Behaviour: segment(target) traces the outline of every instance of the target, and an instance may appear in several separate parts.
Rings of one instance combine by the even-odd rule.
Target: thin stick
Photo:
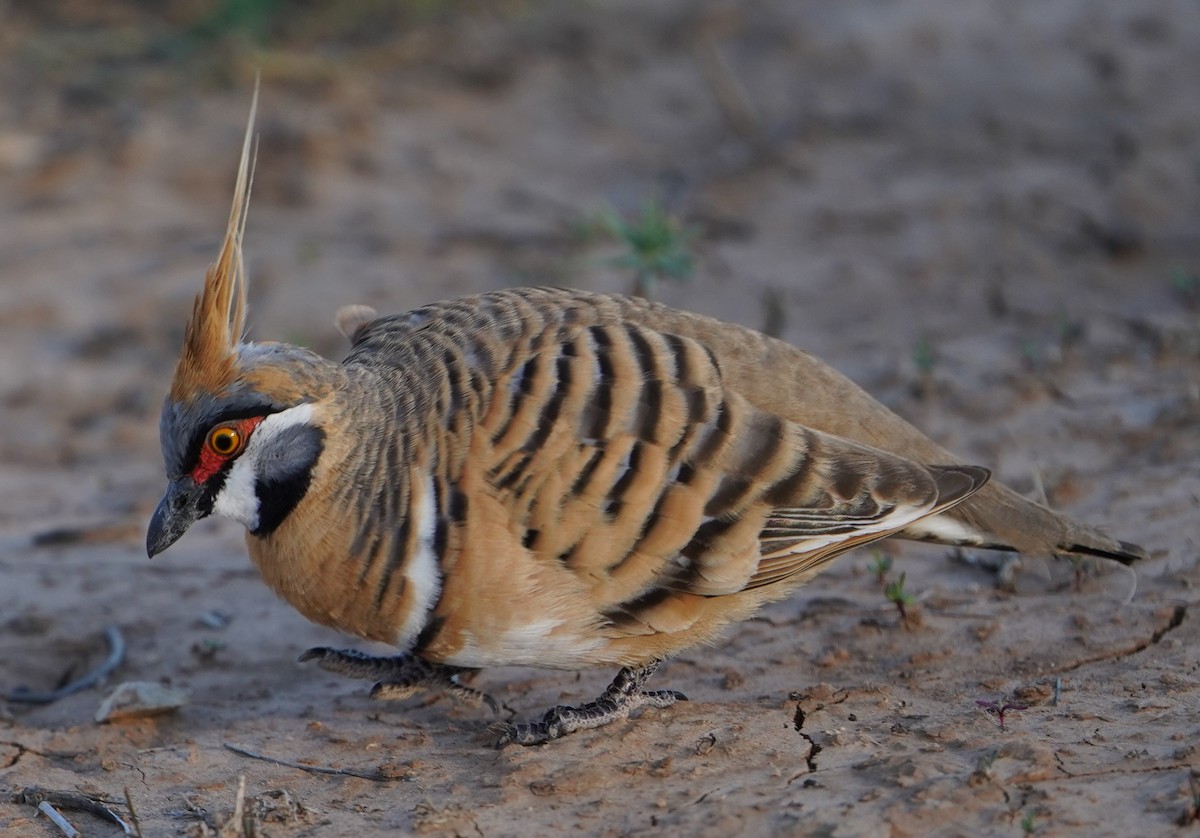
[[[124,787],[125,802],[132,822],[132,834],[128,826],[125,827],[125,835],[135,834],[137,838],[144,838],[140,826],[140,822],[134,806],[128,786]]]
[[[379,772],[367,772],[350,769],[338,769],[330,767],[301,764],[264,755],[230,743],[222,743],[226,749],[243,756],[281,766],[318,774],[341,776],[351,776],[378,782],[390,782],[399,778],[387,776]]]
[[[1128,573],[1131,580],[1131,584],[1128,593],[1121,603],[1122,607],[1128,605],[1132,600],[1137,591],[1138,581],[1137,571],[1131,566],[1127,566],[1117,562],[1113,562],[1119,569]]]
[[[48,802],[43,800],[39,803],[37,808],[69,838],[80,838],[81,833],[77,830]]]
[[[230,820],[234,823],[237,824],[243,835],[247,835],[251,834],[246,828],[244,820],[245,795],[246,791],[246,782],[245,775],[240,775],[238,790],[236,797],[234,812]]]
[[[1040,469],[1035,467],[1032,474],[1034,485],[1034,493],[1038,501],[1044,506],[1050,506]]]
[[[758,137],[761,133],[761,118],[744,87],[726,60],[714,40],[709,40],[697,49],[697,55],[716,102],[734,129],[744,137]]]
[[[21,686],[4,696],[7,701],[40,704],[48,704],[93,686],[101,681],[115,670],[123,660],[125,653],[125,642],[118,628],[113,625],[105,627],[105,637],[109,647],[109,653],[100,665],[80,678],[52,691],[36,691]]]

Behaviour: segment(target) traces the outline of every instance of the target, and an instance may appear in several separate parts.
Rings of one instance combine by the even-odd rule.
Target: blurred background
[[[447,296],[530,282],[626,292],[641,288],[663,301],[766,329],[830,360],[899,408],[915,382],[968,409],[1002,419],[1007,405],[1066,363],[1196,352],[1200,218],[1200,18],[1189,3],[798,2],[552,2],[196,0],[174,3],[14,2],[0,5],[0,401],[8,521],[42,513],[37,494],[20,489],[65,468],[120,482],[156,467],[155,419],[194,293],[218,248],[255,73],[262,73],[258,166],[247,240],[254,337],[302,342],[334,356],[344,350],[330,323],[338,306],[357,301],[394,312]],[[137,481],[101,493],[104,503],[151,504]]]

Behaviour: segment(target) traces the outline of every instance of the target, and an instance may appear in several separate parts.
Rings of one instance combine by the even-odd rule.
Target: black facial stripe
[[[215,500],[225,483],[229,469],[228,465],[212,475],[209,480],[199,486],[199,498],[197,506],[201,513],[202,518],[211,515],[215,504]]]
[[[324,433],[321,429],[307,425],[297,425],[283,429],[270,443],[270,447],[259,455],[255,492],[259,503],[258,525],[251,534],[264,537],[274,531],[303,499],[311,483],[313,468],[323,449]]]
[[[257,481],[255,491],[259,501],[259,517],[258,526],[251,531],[253,535],[262,537],[268,535],[278,527],[305,495],[311,481],[311,475],[308,471],[284,481],[269,483],[261,480]]]

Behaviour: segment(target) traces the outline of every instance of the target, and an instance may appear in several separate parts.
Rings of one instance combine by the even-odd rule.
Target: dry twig
[[[391,776],[379,771],[371,772],[352,769],[344,769],[298,763],[267,756],[230,743],[222,743],[226,749],[243,756],[281,766],[319,774],[342,776],[351,776],[378,782],[389,782],[398,779],[405,779]]]
[[[134,835],[129,825],[100,799],[79,792],[50,790],[37,787],[28,787],[12,795],[11,799],[13,803],[31,805],[35,806],[53,820],[43,803],[52,810],[56,807],[81,811],[118,825],[126,835]]]
[[[136,838],[143,838],[143,834],[140,827],[140,822],[132,800],[128,785],[124,789],[124,795],[126,804],[132,823],[132,830]],[[127,828],[126,835],[131,834]]]
[[[18,687],[4,696],[5,700],[12,702],[48,704],[93,686],[101,681],[115,670],[123,660],[125,652],[125,642],[118,628],[112,625],[105,627],[105,637],[109,647],[109,653],[102,663],[82,677],[51,691],[41,691],[31,690],[25,687]]]

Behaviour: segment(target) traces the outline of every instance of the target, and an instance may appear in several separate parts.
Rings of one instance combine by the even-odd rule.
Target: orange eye
[[[210,432],[207,441],[208,447],[215,453],[222,456],[230,456],[239,450],[243,441],[241,433],[235,427],[222,426],[214,429]]]

